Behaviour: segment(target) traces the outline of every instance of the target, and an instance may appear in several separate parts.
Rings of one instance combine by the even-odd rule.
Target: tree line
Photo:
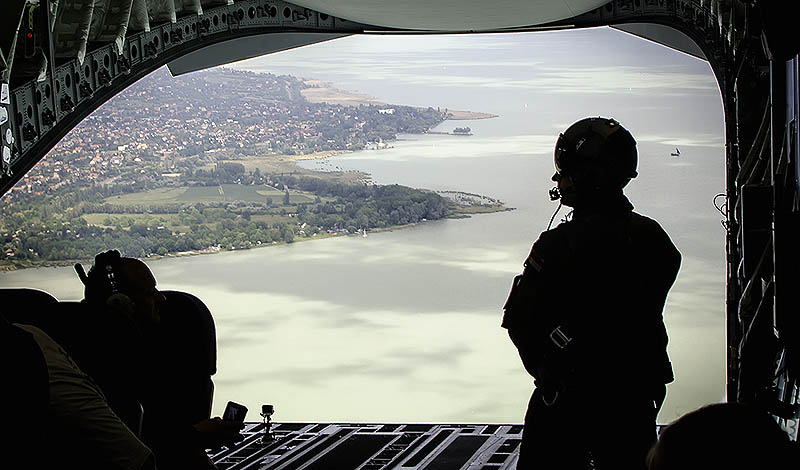
[[[189,251],[247,249],[272,243],[291,243],[298,237],[311,237],[326,233],[350,233],[443,218],[449,216],[452,207],[446,199],[433,192],[396,185],[382,186],[336,182],[314,177],[272,176],[275,186],[284,186],[316,194],[313,202],[291,204],[286,200],[260,203],[247,201],[178,203],[123,205],[110,203],[104,198],[118,193],[118,188],[101,187],[55,198],[50,197],[42,200],[27,200],[2,209],[3,230],[0,234],[6,263],[62,262],[88,258],[111,247],[118,247],[128,256],[142,257]],[[99,213],[108,214],[102,224],[90,225],[83,216]]]

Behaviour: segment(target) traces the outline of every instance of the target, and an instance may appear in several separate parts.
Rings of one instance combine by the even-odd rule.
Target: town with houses
[[[365,180],[334,168],[323,171],[304,170],[296,165],[296,160],[366,149],[389,149],[399,133],[423,134],[453,115],[447,110],[372,103],[353,105],[308,101],[302,92],[315,85],[295,77],[220,68],[173,77],[162,67],[105,103],[71,131],[0,201],[1,269],[8,269],[88,259],[108,246],[122,246],[127,255],[141,257],[187,253],[204,253],[292,242],[298,237],[321,237],[357,233],[472,213],[506,210],[500,201],[431,192],[394,185],[365,184]]]
[[[150,170],[157,170],[168,177],[194,170],[198,165],[222,159],[236,159],[256,154],[292,155],[331,150],[354,150],[368,148],[386,148],[396,134],[421,132],[444,120],[444,114],[432,108],[425,110],[410,107],[362,106],[358,107],[307,102],[300,93],[307,86],[299,78],[224,69],[200,72],[172,78],[164,67],[143,79],[105,104],[64,137],[36,167],[24,177],[9,195],[12,200],[21,193],[44,194],[75,183],[87,182],[110,183],[132,170],[135,176],[150,177]]]

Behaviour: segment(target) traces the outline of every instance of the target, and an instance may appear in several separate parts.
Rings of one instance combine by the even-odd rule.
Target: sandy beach
[[[325,150],[323,151],[314,152],[307,154],[285,155],[280,155],[283,159],[296,161],[303,160],[307,160],[322,159],[343,154],[352,153],[352,150]]]
[[[386,105],[386,103],[380,102],[374,97],[364,94],[341,90],[333,87],[331,83],[318,80],[305,80],[304,83],[310,87],[305,89],[301,92],[306,99],[313,103],[326,103],[330,104],[351,106],[368,105]]]

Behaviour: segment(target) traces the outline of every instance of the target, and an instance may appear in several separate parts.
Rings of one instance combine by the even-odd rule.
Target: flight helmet
[[[631,134],[614,119],[599,117],[592,117],[580,120],[571,125],[567,130],[560,134],[555,147],[555,167],[558,175],[567,175],[571,177],[578,192],[603,192],[619,190],[626,186],[629,181],[637,176],[638,155],[635,140]]]
[[[93,266],[86,272],[80,263],[73,265],[81,281],[85,285],[84,296],[89,303],[104,303],[109,297],[120,292],[124,280],[122,277],[122,257],[119,251],[115,250],[110,250],[96,255]]]

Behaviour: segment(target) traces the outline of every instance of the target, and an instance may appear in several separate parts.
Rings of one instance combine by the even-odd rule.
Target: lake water
[[[277,420],[496,422],[521,422],[532,385],[499,321],[512,276],[519,272],[533,240],[545,228],[555,206],[547,197],[555,136],[571,122],[587,115],[612,115],[621,121],[639,141],[640,174],[627,191],[637,210],[660,221],[684,255],[683,267],[665,310],[676,377],[659,420],[667,422],[686,411],[724,398],[725,370],[724,290],[724,231],[711,199],[725,188],[720,96],[708,64],[609,29],[573,32],[455,37],[354,37],[238,63],[235,67],[330,80],[340,88],[368,93],[385,102],[476,110],[500,115],[491,120],[443,122],[439,130],[468,125],[475,136],[404,135],[387,150],[358,152],[333,158],[331,165],[370,172],[376,182],[473,192],[501,199],[517,210],[457,220],[430,221],[407,229],[212,255],[149,262],[161,288],[191,291],[203,299],[214,313],[218,330],[219,364],[214,412],[220,413],[228,399],[247,404],[254,419],[261,403],[274,403]],[[81,285],[71,268],[42,268],[0,274],[0,286],[36,286],[66,300],[81,298]],[[681,158],[668,156],[678,146]]]

